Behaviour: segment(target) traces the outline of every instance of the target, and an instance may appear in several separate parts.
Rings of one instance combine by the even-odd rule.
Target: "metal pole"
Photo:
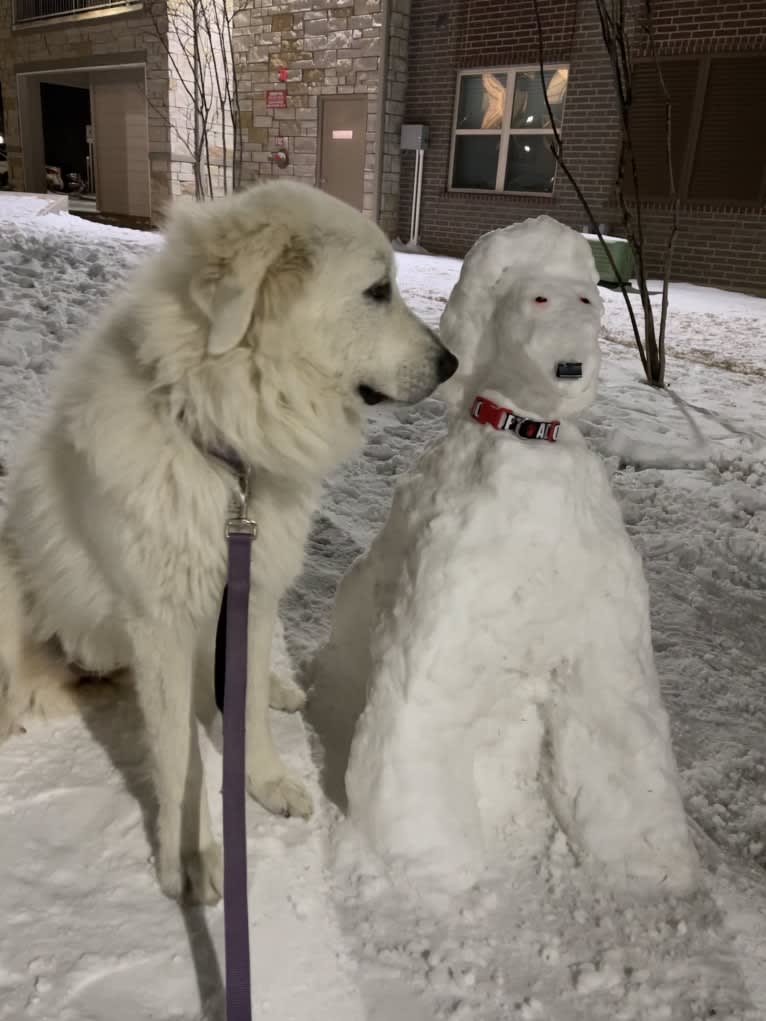
[[[412,243],[413,247],[417,247],[419,238],[419,232],[421,208],[424,155],[424,150],[420,149],[417,151],[416,172],[416,180],[414,210],[414,225],[412,233]]]
[[[416,149],[415,154],[415,164],[413,182],[413,187],[411,208],[410,231],[408,246],[414,245],[414,236],[416,215],[417,197],[417,187],[418,169],[420,152]]]

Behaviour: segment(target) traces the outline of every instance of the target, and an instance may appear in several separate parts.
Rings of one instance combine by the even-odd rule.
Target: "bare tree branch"
[[[197,198],[213,197],[219,182],[225,194],[230,185],[235,188],[240,187],[242,154],[240,97],[232,27],[233,16],[246,7],[238,7],[230,14],[227,0],[179,0],[174,6],[161,10],[162,20],[152,4],[149,9],[154,31],[162,46],[175,82],[189,102],[188,119],[193,141],[184,139],[178,125],[178,111],[154,109],[168,122],[171,132],[180,139],[192,156],[195,190]],[[214,144],[220,149],[221,157],[214,153]],[[221,173],[213,173],[213,166],[220,167]]]
[[[572,187],[595,230],[620,288],[628,311],[636,345],[647,380],[652,386],[665,387],[665,346],[672,258],[679,225],[680,204],[672,158],[672,105],[657,53],[651,0],[643,0],[646,33],[663,94],[665,106],[665,154],[673,214],[662,262],[662,308],[658,332],[649,291],[646,238],[644,221],[641,177],[634,146],[631,119],[633,101],[634,67],[632,52],[633,21],[631,14],[635,0],[593,0],[612,77],[620,127],[620,149],[615,182],[615,194],[625,234],[633,254],[640,298],[644,316],[643,329],[639,327],[628,291],[587,199],[564,158],[562,141],[545,86],[544,41],[538,0],[533,0],[537,26],[539,65],[544,99],[553,134],[553,141],[550,146],[553,155]],[[631,188],[631,195],[627,196],[625,186],[626,174]]]
[[[666,347],[665,343],[669,300],[669,287],[675,242],[679,228],[680,200],[676,182],[672,148],[673,137],[672,132],[672,104],[658,56],[654,28],[654,23],[651,0],[645,0],[646,29],[651,50],[665,102],[665,134],[667,167],[672,210],[671,226],[667,237],[663,262],[662,299],[658,343],[661,378],[664,384],[666,361]]]

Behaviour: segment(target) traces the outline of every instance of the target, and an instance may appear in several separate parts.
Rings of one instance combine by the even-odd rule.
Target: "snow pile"
[[[14,193],[0,193],[0,232],[4,241],[0,248],[0,413],[5,427],[0,433],[0,461],[12,460],[15,436],[26,429],[47,398],[41,382],[64,347],[73,344],[133,266],[160,241],[157,234],[106,227],[67,214],[39,215],[25,203],[16,203],[8,197]]]
[[[308,778],[319,809],[310,823],[275,819],[250,801],[248,811],[254,1015],[263,1021],[693,1021],[762,1021],[766,1014],[766,851],[764,847],[766,680],[763,625],[766,535],[766,418],[766,300],[672,284],[669,374],[674,396],[644,386],[621,297],[607,291],[602,379],[597,401],[580,418],[590,445],[603,456],[632,538],[641,550],[651,588],[655,651],[687,805],[705,867],[705,887],[695,895],[646,903],[590,883],[556,841],[541,868],[521,869],[509,842],[510,869],[434,909],[417,885],[389,884],[382,862],[354,845],[334,806],[322,798],[301,719],[274,714],[275,737],[293,770]],[[157,1021],[219,1021],[223,931],[221,907],[184,910],[158,894],[150,859],[153,795],[146,781],[137,707],[127,704],[114,713],[34,725],[0,750],[0,1021]],[[48,216],[1,225],[0,352],[15,332],[27,328],[26,365],[16,343],[0,373],[0,448],[13,456],[16,436],[48,402],[49,368],[158,236],[106,227],[69,216]],[[336,584],[386,521],[395,483],[445,431],[444,406],[432,399],[414,408],[381,405],[371,411],[368,448],[330,479],[308,546],[305,571],[284,602],[287,639],[294,660],[310,659],[327,637]],[[351,733],[366,692],[362,684],[317,686],[308,708],[320,742],[323,786],[340,801]],[[462,264],[449,258],[398,256],[401,289],[414,309],[436,328]],[[210,801],[219,827],[220,760],[216,749],[205,745]],[[705,463],[697,469],[681,459],[698,429],[704,442]],[[644,468],[649,454],[679,467]],[[721,368],[746,352],[741,372]]]
[[[346,780],[350,817],[382,857],[455,887],[470,885],[487,868],[509,859],[539,859],[565,835],[578,854],[605,866],[616,884],[644,882],[651,888],[687,890],[696,878],[696,856],[689,836],[652,651],[646,582],[600,459],[589,452],[575,424],[563,420],[555,444],[476,424],[463,406],[448,430],[399,486],[384,530],[341,584],[323,670],[354,699],[369,685],[369,697],[353,738]],[[480,353],[464,390],[537,421],[579,413],[595,396],[601,307],[588,245],[572,231],[545,217],[480,240],[481,259],[469,257],[444,317],[442,336],[449,347],[476,323],[481,308],[484,332],[469,339]],[[559,362],[581,363],[581,379],[557,379]],[[567,255],[550,273],[549,254]]]
[[[0,193],[0,218],[8,218],[17,222],[37,216],[66,214],[68,207],[68,199],[66,195],[45,195],[33,193],[22,193],[6,191]]]

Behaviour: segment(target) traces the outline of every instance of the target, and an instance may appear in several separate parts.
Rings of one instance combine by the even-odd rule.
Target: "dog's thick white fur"
[[[126,669],[133,675],[147,727],[158,798],[158,870],[161,887],[169,895],[213,903],[222,890],[220,849],[211,831],[194,716],[212,718],[214,633],[225,574],[225,522],[236,479],[212,451],[227,447],[255,471],[249,514],[260,526],[254,546],[247,713],[248,779],[250,794],[274,813],[309,816],[312,803],[301,781],[287,773],[271,740],[267,707],[298,709],[304,699],[298,687],[270,675],[270,646],[280,597],[301,566],[304,544],[323,474],[355,449],[363,437],[364,405],[384,397],[410,402],[420,400],[455,370],[456,361],[405,305],[395,289],[393,253],[381,230],[359,213],[313,188],[278,181],[215,202],[180,204],[172,211],[164,244],[69,361],[58,386],[50,416],[19,461],[9,485],[7,517],[0,533],[0,734],[18,729],[18,715],[40,695],[72,678],[65,663],[102,676]]]

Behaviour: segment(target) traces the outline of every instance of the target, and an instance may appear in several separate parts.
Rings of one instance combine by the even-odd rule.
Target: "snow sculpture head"
[[[603,306],[597,287],[598,276],[589,245],[581,235],[546,215],[483,235],[468,255],[441,321],[442,340],[460,356],[461,369],[444,395],[462,407],[481,390],[498,392],[521,411],[538,416],[567,417],[585,409],[595,397],[600,359],[598,336]],[[580,370],[566,367],[579,363]]]
[[[476,382],[478,386],[498,392],[524,411],[548,417],[568,417],[586,408],[595,397],[600,360],[598,341],[602,305],[595,285],[571,279],[536,275],[515,280],[507,291],[499,297],[488,325],[487,338],[493,351],[491,361],[480,368]]]

